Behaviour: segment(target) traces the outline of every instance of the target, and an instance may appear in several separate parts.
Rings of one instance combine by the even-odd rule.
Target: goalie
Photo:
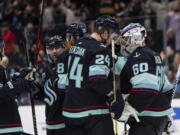
[[[137,23],[131,23],[123,29],[120,35],[121,51],[122,57],[118,57],[115,66],[116,67],[115,71],[116,75],[120,75],[121,92],[126,95],[125,98],[125,104],[124,109],[121,108],[117,109],[118,105],[122,106],[118,101],[112,104],[111,111],[115,114],[114,118],[118,120],[129,124],[130,127],[128,135],[161,135],[165,129],[168,122],[168,115],[172,114],[173,110],[171,107],[172,93],[173,87],[167,79],[161,57],[156,53],[147,47],[146,48],[145,40],[147,35],[146,31],[144,27]]]

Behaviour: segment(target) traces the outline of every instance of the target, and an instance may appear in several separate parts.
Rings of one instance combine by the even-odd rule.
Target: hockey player
[[[66,46],[69,48],[79,39],[85,36],[86,34],[87,36],[87,28],[85,24],[83,23],[74,23],[70,24],[67,28],[66,33]]]
[[[125,99],[125,105],[124,109],[122,108],[116,109],[115,114],[115,119],[129,124],[130,127],[128,135],[161,135],[165,128],[168,120],[168,115],[170,115],[173,111],[171,107],[172,92],[173,86],[169,82],[165,74],[165,70],[160,56],[156,53],[147,47],[146,48],[145,40],[147,35],[144,27],[137,23],[131,23],[122,30],[121,35],[121,54],[125,57],[119,57],[116,63],[116,74],[120,76],[120,80],[121,90],[123,94],[126,94]],[[118,103],[114,103],[111,108],[115,105],[117,106]]]
[[[67,77],[68,61],[68,50],[71,46],[72,45],[80,39],[87,36],[87,28],[85,24],[83,23],[74,23],[70,25],[69,25],[66,32],[67,36],[66,34],[66,42],[65,44],[68,49],[59,55],[56,62],[57,66],[57,73],[59,78],[58,83],[58,88],[63,89],[65,89],[66,85],[69,85],[67,84],[68,82]]]
[[[112,79],[110,74],[111,62],[112,58],[111,57],[111,53],[107,46],[102,43],[110,37],[110,31],[115,28],[117,24],[113,18],[109,16],[100,16],[95,22],[95,27],[94,31],[90,37],[83,38],[78,40],[69,50],[68,55],[69,55],[68,60],[68,78],[69,82],[65,92],[65,98],[63,106],[63,115],[65,120],[66,126],[66,134],[69,135],[114,135],[113,129],[113,125],[112,121],[107,104],[106,105],[108,95],[112,90]]]
[[[22,79],[32,70],[26,70],[26,72],[23,71],[23,72],[24,73],[19,75],[19,79],[17,79],[13,82],[9,81],[7,81],[6,74],[3,68],[0,68],[0,84],[1,82],[0,91],[0,130],[0,134],[7,135],[22,135],[26,133],[23,133],[22,123],[21,122],[17,104],[15,101],[15,99],[21,92],[30,90],[31,81],[30,83],[27,79]],[[0,58],[1,60],[4,54],[4,46],[3,42],[1,42],[0,47]]]
[[[46,73],[44,89],[44,101],[46,104],[46,113],[47,135],[63,135],[65,126],[64,122],[62,118],[62,105],[64,97],[64,88],[60,87],[57,86],[58,80],[56,64],[57,57],[67,49],[61,36],[57,35],[54,36],[49,38],[49,39],[46,45],[46,51],[49,58],[49,65],[46,66]]]

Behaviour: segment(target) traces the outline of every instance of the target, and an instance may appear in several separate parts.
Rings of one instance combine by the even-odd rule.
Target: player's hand
[[[11,81],[7,82],[7,86],[10,91],[10,94],[14,96],[15,96],[21,93],[26,91],[30,91],[31,89],[32,81],[27,80],[22,78],[17,78],[19,79],[14,80],[16,81],[10,82]]]
[[[123,102],[115,101],[117,102],[112,102],[110,108],[110,110],[112,118],[118,120],[121,116],[124,109],[124,102]]]
[[[34,79],[29,79],[31,75],[32,77],[32,75],[35,71],[35,69],[31,67],[27,67],[23,68],[20,72],[14,74],[12,78],[12,80],[15,80],[21,78],[26,78],[28,80],[32,80]]]
[[[174,121],[171,115],[168,115],[168,120],[164,133],[163,131],[163,135],[170,135],[176,132],[177,130],[176,126],[175,125]]]
[[[115,96],[114,93],[109,96],[110,104],[110,110],[112,117],[112,118],[116,119],[116,120],[120,118],[124,109],[125,103],[124,99],[123,98],[122,94],[120,90],[116,90]]]
[[[122,112],[121,118],[120,116],[117,120],[123,122],[127,122],[130,116],[134,117],[137,123],[138,122],[140,121],[137,115],[138,113],[135,108],[133,108],[126,100],[125,104],[124,109]]]

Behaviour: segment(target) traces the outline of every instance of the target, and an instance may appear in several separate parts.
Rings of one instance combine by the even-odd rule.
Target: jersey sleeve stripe
[[[131,78],[130,83],[131,81],[132,87],[133,89],[142,88],[148,89],[152,89],[157,91],[161,91],[159,90],[161,89],[159,84],[159,80],[157,76],[149,73],[144,73],[137,75]],[[163,89],[163,92],[165,92],[170,90],[174,87],[166,81],[165,82]],[[146,82],[147,83],[142,83],[142,82]]]
[[[52,125],[46,124],[47,129],[51,130],[54,129],[64,129],[65,128],[65,124],[63,123],[59,124],[56,124]]]
[[[143,83],[145,84],[138,84],[132,87],[134,88],[131,89],[137,89],[139,88],[142,89],[140,88],[145,89],[152,89],[158,91],[159,91],[159,87],[156,85],[146,83],[148,84]]]
[[[159,108],[143,108],[146,110],[163,110],[171,107],[171,105],[167,105]]]
[[[0,134],[4,134],[18,132],[23,132],[23,127],[22,126],[20,127],[16,127],[6,128],[0,129]]]
[[[141,73],[143,74],[139,74],[131,78],[130,83],[131,81],[132,86],[138,88],[135,86],[142,84],[143,86],[142,82],[147,82],[145,83],[149,85],[149,86],[153,85],[154,88],[155,86],[157,91],[159,89],[158,80],[157,76],[154,75],[149,73]]]
[[[108,76],[110,71],[108,67],[105,65],[91,65],[89,68],[89,76],[102,75]]]
[[[22,124],[21,123],[18,123],[14,124],[10,124],[0,125],[0,127],[9,126],[22,126]]]
[[[91,115],[97,115],[108,114],[109,116],[109,109],[93,109],[95,110],[90,110],[79,112],[74,113],[73,111],[73,113],[71,112],[63,111],[63,116],[71,118],[80,118],[87,117]]]
[[[96,70],[98,71],[91,71],[89,72],[89,76],[104,75],[106,76],[106,74],[104,71],[100,71]]]
[[[64,123],[64,120],[60,120],[56,121],[46,121],[47,124],[55,124]]]
[[[149,110],[144,111],[137,115],[140,116],[149,116],[153,117],[151,116],[159,117],[171,114],[174,112],[172,108],[169,108],[169,109],[162,111],[159,112],[155,111],[147,111]]]
[[[159,92],[152,90],[148,90],[142,89],[144,90],[140,89],[133,89],[128,91],[137,92],[145,92],[152,93],[158,95],[159,93]]]
[[[103,79],[107,79],[109,77],[103,76],[93,76],[88,78],[90,79],[88,80],[93,79],[98,79],[96,78]]]
[[[81,108],[63,108],[63,110],[68,111],[82,111],[92,109],[98,109],[103,108],[103,109],[107,108],[107,105],[100,105],[98,106],[88,106]]]

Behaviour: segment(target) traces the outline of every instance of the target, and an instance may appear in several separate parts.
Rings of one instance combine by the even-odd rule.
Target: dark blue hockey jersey
[[[63,106],[63,114],[65,117],[72,118],[81,118],[86,117],[92,115],[100,115],[109,114],[109,110],[107,104],[106,106],[107,95],[112,89],[112,78],[110,73],[110,69],[112,65],[111,62],[112,61],[111,54],[110,50],[103,44],[91,38],[83,38],[71,47],[68,53],[68,69],[67,73],[68,77],[68,83],[67,87],[65,91],[65,100]]]
[[[142,47],[144,48],[139,48],[134,52],[133,52],[131,56],[127,58],[122,57],[118,57],[116,64],[116,69],[115,71],[116,75],[120,75],[120,81],[121,89],[123,94],[130,94],[128,98],[128,102],[139,112],[138,116],[156,116],[158,117],[167,115],[172,113],[173,111],[171,107],[172,91],[173,87],[169,82],[165,74],[165,70],[160,57],[157,53],[154,52],[150,49],[146,47]]]
[[[12,133],[19,132],[23,131],[22,124],[20,119],[20,115],[19,115],[17,103],[16,104],[14,95],[12,96],[10,96],[9,92],[5,92],[3,89],[0,94],[0,134],[7,133]],[[8,80],[7,79],[5,73],[6,75],[4,68],[1,67],[0,70],[0,85],[2,89],[6,88],[4,87]],[[13,88],[12,90],[14,90]]]
[[[63,60],[66,55],[64,54],[66,53],[63,53],[59,55],[57,59],[57,67],[55,63],[46,67],[46,79],[44,87],[44,101],[46,104],[46,123],[47,129],[51,130],[64,129],[65,127],[64,121],[62,115],[62,106],[64,98],[64,94],[65,84],[64,86],[62,80],[61,80],[58,78],[64,76],[59,74],[63,67],[61,67],[60,63],[63,63]],[[64,69],[63,70],[64,72]]]

